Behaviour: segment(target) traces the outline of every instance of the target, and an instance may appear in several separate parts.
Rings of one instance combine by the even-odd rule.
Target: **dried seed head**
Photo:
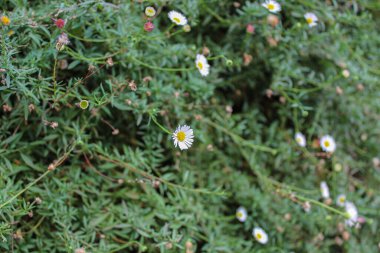
[[[333,201],[332,200],[331,198],[328,198],[324,200],[324,203],[327,205],[331,205]]]
[[[202,54],[205,56],[208,56],[210,53],[210,51],[208,47],[204,46],[202,50]]]
[[[348,231],[344,231],[342,234],[343,240],[348,241],[350,238],[350,233]]]
[[[280,103],[285,104],[286,102],[286,98],[282,96],[281,95],[279,99]]]
[[[128,84],[129,88],[133,91],[136,91],[137,90],[137,86],[135,82],[134,81],[134,80],[130,81]]]
[[[119,129],[115,129],[117,128],[113,129],[112,134],[113,135],[118,135],[119,133]]]
[[[165,248],[168,249],[168,250],[173,248],[173,244],[171,242],[167,242],[165,245]]]
[[[341,95],[343,94],[343,90],[338,86],[336,88],[336,94]]]
[[[252,55],[244,53],[243,58],[244,66],[248,66],[251,62],[253,58]]]
[[[23,240],[23,234],[21,230],[19,228],[16,232],[16,233],[13,234],[13,238],[17,240]]]
[[[50,127],[54,129],[58,127],[58,123],[56,122],[51,122],[50,125]]]
[[[242,5],[238,2],[233,2],[233,6],[236,8],[238,8]]]
[[[378,157],[374,157],[372,160],[373,165],[375,168],[379,168],[380,166],[380,159]]]
[[[272,37],[268,37],[267,40],[268,43],[270,47],[276,47],[278,44],[278,40],[276,40],[276,39]]]
[[[202,119],[202,115],[197,114],[194,116],[195,120],[197,120],[198,121]]]
[[[153,187],[157,189],[157,187],[158,189],[161,183],[160,181],[156,180],[155,179],[152,183]]]
[[[275,15],[271,14],[267,16],[267,23],[273,27],[276,27],[279,23],[279,18]]]
[[[233,110],[232,106],[228,105],[225,107],[225,109],[228,114],[232,114]]]
[[[106,62],[108,66],[112,67],[114,64],[113,59],[110,57],[109,57]]]
[[[361,83],[359,83],[359,85],[358,83],[356,87],[358,91],[363,91],[364,89],[364,85]]]
[[[308,202],[304,202],[303,205],[302,205],[305,212],[310,212],[311,208],[311,206],[310,202],[306,201]]]
[[[75,253],[86,253],[86,250],[83,248],[79,248],[75,250]]]
[[[4,104],[3,107],[3,112],[11,112],[12,111],[12,107],[7,104]]]
[[[62,70],[67,69],[68,65],[68,63],[66,59],[61,59],[63,60],[59,60],[58,63],[58,67]]]
[[[343,242],[342,238],[337,236],[336,238],[335,236],[335,243],[339,246],[343,245],[344,242]]]
[[[342,71],[342,73],[343,77],[347,78],[351,75],[350,74],[349,70],[346,69]]]
[[[35,199],[35,203],[39,205],[42,203],[42,199],[40,197],[36,197]]]
[[[143,78],[143,82],[149,82],[153,79],[152,78],[151,76],[147,76]]]
[[[269,99],[270,98],[273,96],[273,91],[271,89],[267,89],[266,91],[266,95]]]
[[[53,171],[56,167],[57,166],[53,163],[51,163],[48,167],[48,168],[49,171]]]

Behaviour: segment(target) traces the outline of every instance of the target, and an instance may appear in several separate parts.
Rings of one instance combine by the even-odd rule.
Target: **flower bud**
[[[154,24],[151,22],[149,21],[145,23],[144,26],[144,30],[148,32],[150,32],[154,30]]]

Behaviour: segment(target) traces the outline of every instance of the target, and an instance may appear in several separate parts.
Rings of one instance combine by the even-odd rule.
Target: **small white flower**
[[[171,21],[177,25],[179,25],[183,26],[187,24],[187,18],[182,14],[176,11],[170,11],[168,14],[169,17]]]
[[[299,132],[295,134],[295,139],[299,146],[304,147],[306,146],[306,140],[305,136],[301,133],[300,134]]]
[[[317,25],[318,17],[313,13],[309,13],[311,12],[307,13],[304,16],[304,17],[306,21],[310,28],[311,27],[315,26]]]
[[[346,196],[343,194],[339,194],[341,195],[338,195],[336,202],[338,206],[344,207],[345,205],[346,200]]]
[[[320,186],[321,194],[323,198],[328,199],[330,196],[329,189],[327,183],[324,181],[323,180],[320,184]]]
[[[281,11],[281,6],[278,2],[271,0],[266,0],[268,1],[264,1],[266,2],[262,4],[262,6],[269,10],[271,12],[276,13],[280,11]]]
[[[185,125],[183,126],[178,126],[176,130],[173,134],[172,139],[173,137],[175,148],[178,145],[181,150],[188,149],[192,145],[194,137],[193,132],[193,131],[189,126]]]
[[[264,230],[258,227],[257,227],[253,229],[253,233],[252,233],[255,238],[258,242],[262,244],[266,244],[268,241],[268,236]]]
[[[149,6],[150,7],[146,7],[145,12],[146,16],[151,17],[155,16],[156,15],[156,11],[153,7]]]
[[[350,218],[345,221],[346,225],[350,226],[350,227],[354,225],[358,220],[358,212],[356,206],[351,202],[346,202],[345,207],[346,212],[349,216]]]
[[[320,139],[320,145],[323,151],[333,153],[336,149],[336,145],[335,141],[332,136],[326,135]]]
[[[239,207],[236,212],[236,215],[237,219],[241,222],[245,222],[247,218],[248,214],[247,216],[247,212],[245,208],[243,207]]]
[[[195,64],[196,62],[196,67],[197,67],[202,76],[207,76],[209,74],[209,70],[210,66],[205,56],[200,54],[197,54]]]

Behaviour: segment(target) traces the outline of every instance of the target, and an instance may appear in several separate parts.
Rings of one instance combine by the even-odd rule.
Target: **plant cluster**
[[[0,252],[187,252],[237,252],[241,253],[258,252],[378,252],[380,245],[380,152],[379,25],[380,3],[376,0],[311,0],[263,0],[257,1],[205,0],[171,1],[82,0],[48,1],[4,0],[0,10],[1,53],[0,60]]]

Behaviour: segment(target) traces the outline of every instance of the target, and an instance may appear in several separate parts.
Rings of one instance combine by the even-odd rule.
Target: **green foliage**
[[[380,153],[379,50],[380,3],[375,0],[337,1],[279,0],[283,10],[268,19],[269,12],[261,5],[262,1],[197,0],[187,1],[91,1],[46,1],[4,0],[1,14],[11,18],[11,24],[1,26],[0,145],[0,252],[73,252],[82,246],[88,252],[351,252],[378,252],[380,223],[380,169],[375,158]],[[180,124],[187,124],[194,130],[195,142],[189,150],[181,151],[173,145],[172,137],[163,128],[172,131]],[[340,193],[357,206],[360,215],[367,221],[355,227],[342,226],[346,218],[345,210],[334,203]],[[210,75],[202,77],[194,65],[196,55],[206,52],[209,48]],[[328,133],[337,141],[337,149],[332,155],[322,152],[316,141]],[[191,31],[173,25],[166,14],[171,10],[181,11],[188,19]],[[145,32],[144,8],[153,5],[158,13],[152,20],[155,27],[152,32]],[[253,227],[261,227],[268,233],[269,241],[266,245],[258,244],[252,235]],[[321,198],[319,188],[320,181],[326,181],[330,188],[332,203]],[[308,12],[314,12],[319,18],[317,27],[309,28],[303,16]],[[238,206],[244,206],[250,215],[243,224],[234,217]],[[58,52],[57,39],[64,31],[71,43]],[[294,140],[295,132],[301,132],[307,137],[307,147],[299,147]],[[52,19],[63,18],[67,22],[62,29],[57,28]],[[246,24],[254,24],[255,34],[246,33]],[[90,102],[87,110],[78,107],[82,99]],[[308,201],[312,210],[306,213],[303,208]]]

